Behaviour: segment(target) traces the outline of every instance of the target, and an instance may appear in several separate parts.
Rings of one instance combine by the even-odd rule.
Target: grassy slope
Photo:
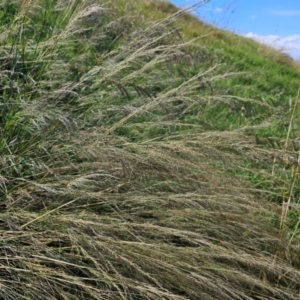
[[[295,112],[288,140],[287,134],[300,75],[295,63],[285,56],[251,41],[208,26],[168,4],[156,1],[127,1],[96,2],[35,0],[31,2],[3,2],[0,17],[3,26],[0,38],[2,67],[1,106],[1,227],[0,299],[297,299],[299,295],[300,270],[299,245],[296,225],[298,219],[295,202],[283,225],[280,201],[297,199],[297,130],[299,122]],[[191,38],[210,33],[205,37],[189,42]]]
[[[222,64],[219,70],[220,74],[233,73],[241,72],[243,76],[232,76],[219,83],[219,88],[212,94],[222,96],[226,95],[244,97],[246,104],[246,117],[253,117],[244,119],[246,125],[255,119],[261,120],[262,115],[261,107],[256,108],[250,99],[265,102],[275,108],[279,108],[283,111],[288,111],[289,97],[296,97],[300,75],[299,70],[299,66],[291,58],[268,47],[257,43],[251,40],[210,26],[200,21],[191,15],[186,15],[182,20],[177,23],[184,38],[188,39],[199,38],[198,44],[208,48],[210,55],[216,56],[218,63]],[[217,129],[225,129],[234,127],[235,120],[232,116],[237,117],[231,110],[220,119],[218,114],[217,119],[219,120],[216,125],[213,115],[209,115],[212,126]],[[174,12],[174,7],[168,3],[154,3],[155,12],[158,10]],[[237,104],[235,111],[241,109],[242,104]],[[284,136],[284,132],[280,129],[280,134]],[[203,57],[203,62],[209,57]],[[262,117],[268,117],[267,113]]]
[[[244,162],[246,166],[250,165],[251,169],[247,173],[245,169],[238,173],[255,183],[259,187],[267,191],[277,192],[271,196],[272,200],[282,202],[283,185],[290,185],[293,176],[286,167],[290,166],[292,162],[285,162],[277,168],[277,162],[284,156],[289,156],[293,162],[298,159],[299,139],[298,133],[299,123],[298,93],[300,74],[299,64],[286,55],[266,46],[255,42],[251,40],[210,26],[190,15],[186,15],[176,23],[183,37],[189,39],[198,38],[200,47],[205,47],[209,54],[205,53],[202,62],[203,64],[208,60],[214,60],[219,64],[218,73],[222,80],[212,83],[209,104],[204,107],[197,106],[182,118],[185,122],[195,124],[202,124],[205,129],[221,131],[241,129],[247,134],[249,143],[254,138],[256,143],[255,147],[262,147],[265,154],[272,158],[267,162],[264,157],[264,163],[253,164],[253,160]],[[151,17],[155,16],[157,11],[162,11],[162,15],[158,14],[161,18],[165,12],[175,13],[177,8],[166,2],[150,2],[151,9],[147,11]],[[270,178],[267,174],[273,174],[278,172],[278,179]],[[292,196],[297,199],[298,191],[292,190],[296,193]],[[258,175],[262,171],[266,177]],[[285,177],[290,179],[286,181],[281,179]],[[154,6],[155,15],[151,13]],[[257,175],[252,176],[253,170]],[[284,169],[281,173],[280,167]],[[289,190],[283,192],[288,194]]]

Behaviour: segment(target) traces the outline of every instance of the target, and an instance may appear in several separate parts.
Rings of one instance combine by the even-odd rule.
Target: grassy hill
[[[26,0],[20,1],[1,1],[0,6],[0,57],[1,61],[0,112],[0,244],[0,299],[168,299],[172,300],[195,299],[298,299],[300,287],[299,196],[299,64],[286,55],[248,39],[212,27],[165,1],[137,0],[128,1],[74,0]]]

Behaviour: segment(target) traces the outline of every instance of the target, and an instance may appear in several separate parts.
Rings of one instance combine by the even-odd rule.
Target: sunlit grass
[[[297,89],[298,71],[290,60],[255,43],[230,34],[205,25],[184,11],[179,11],[169,3],[157,1],[36,1],[3,1],[0,22],[2,32],[0,38],[1,67],[0,130],[0,228],[1,232],[0,299],[261,299],[297,299],[300,281],[297,202],[298,196],[298,142],[297,129],[299,125]],[[290,212],[281,210],[281,204],[288,202]]]

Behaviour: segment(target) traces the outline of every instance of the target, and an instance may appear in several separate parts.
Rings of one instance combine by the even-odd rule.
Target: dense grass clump
[[[164,1],[34,0],[30,1],[2,1],[0,5],[0,58],[1,62],[0,109],[0,231],[0,299],[250,299],[298,299],[300,275],[298,204],[298,111],[297,81],[300,75],[292,60],[249,40],[237,47],[236,43],[242,38],[209,26]]]

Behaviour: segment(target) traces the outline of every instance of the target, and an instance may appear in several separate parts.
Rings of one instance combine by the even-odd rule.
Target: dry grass
[[[254,136],[248,133],[256,128],[251,126],[232,131],[208,131],[204,126],[183,123],[181,117],[197,106],[201,109],[220,103],[243,103],[248,100],[264,108],[268,105],[260,101],[211,94],[210,85],[237,74],[230,73],[218,74],[219,64],[214,60],[201,64],[196,74],[185,77],[175,68],[181,64],[189,70],[194,61],[193,51],[207,51],[193,42],[184,42],[173,25],[182,13],[128,31],[123,41],[118,39],[119,30],[127,21],[119,17],[114,23],[109,17],[109,7],[60,1],[59,11],[64,4],[68,14],[61,19],[62,33],[57,29],[54,36],[47,37],[35,48],[28,41],[29,53],[38,48],[36,60],[46,64],[36,73],[29,71],[31,81],[14,80],[23,96],[13,107],[17,113],[1,123],[6,129],[5,134],[1,131],[1,148],[3,152],[0,163],[1,210],[0,217],[1,244],[0,251],[0,299],[210,299],[299,299],[299,246],[296,239],[289,246],[287,236],[278,230],[280,221],[280,206],[267,201],[263,192],[245,180],[233,175],[234,171],[245,168],[244,163],[262,161],[272,166],[274,151],[258,146]],[[75,36],[78,46],[91,42],[91,52],[104,47],[90,31],[86,17],[94,14],[108,17],[100,33],[116,34],[114,48],[110,44],[100,53],[90,56],[85,48],[77,54],[73,47]],[[24,12],[34,18],[36,11],[34,5]],[[256,127],[268,126],[268,120]],[[12,44],[18,50],[19,44]]]
[[[298,295],[300,272],[290,265],[299,261],[297,246],[287,248],[287,243],[274,228],[274,223],[279,222],[280,208],[267,203],[250,185],[227,174],[227,170],[239,164],[240,156],[231,152],[219,151],[216,139],[225,147],[222,137],[210,132],[177,141],[146,142],[142,144],[119,142],[119,147],[115,147],[117,140],[107,140],[106,145],[91,148],[78,154],[84,162],[75,165],[57,167],[53,172],[58,180],[48,180],[39,185],[33,183],[26,187],[31,199],[15,194],[16,200],[2,216],[2,294],[5,299],[28,298],[39,299],[43,290],[43,299],[196,299],[203,298],[207,299],[296,299]],[[226,137],[228,149],[237,141],[241,144],[243,133],[232,136],[229,132]]]

